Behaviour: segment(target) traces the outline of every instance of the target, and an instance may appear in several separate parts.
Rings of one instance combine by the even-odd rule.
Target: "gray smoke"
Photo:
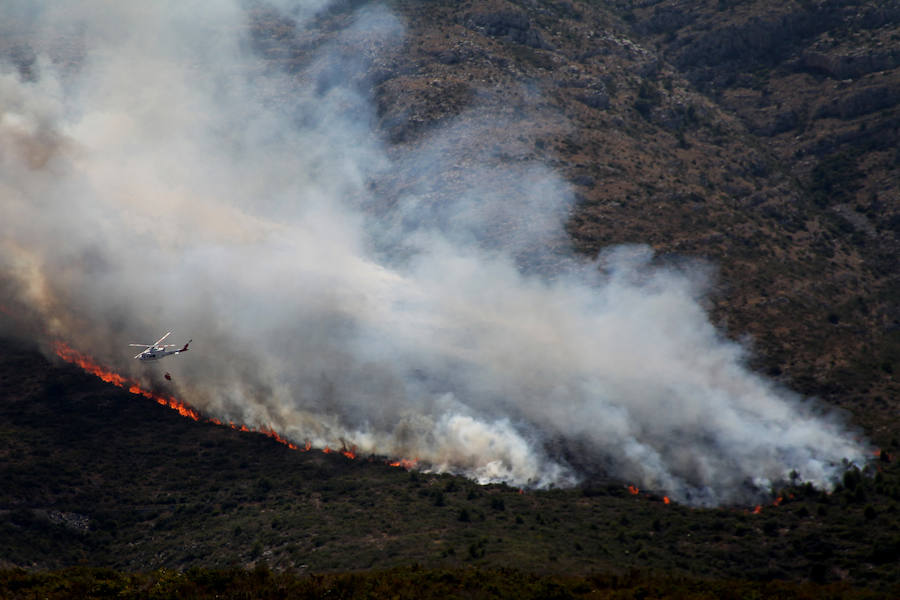
[[[701,304],[709,270],[700,264],[664,267],[646,247],[613,247],[591,263],[565,255],[563,225],[572,200],[567,185],[543,165],[520,161],[512,167],[476,142],[511,124],[484,114],[463,115],[409,151],[389,146],[377,133],[366,70],[400,50],[405,25],[383,7],[373,3],[347,16],[344,28],[319,38],[305,28],[329,4],[324,0],[270,3],[265,10],[292,19],[298,39],[310,38],[293,74],[278,70],[255,54],[250,14],[242,5],[217,0],[123,3],[84,0],[70,3],[5,2],[0,17],[28,45],[0,68],[0,295],[5,311],[22,316],[6,328],[64,342],[149,385],[168,386],[181,398],[217,418],[275,429],[295,441],[418,460],[429,468],[518,485],[566,485],[604,473],[696,505],[743,502],[795,471],[805,480],[828,489],[848,461],[862,463],[867,450],[834,415],[748,370],[745,349],[716,332]],[[171,327],[175,344],[194,338],[193,351],[152,367],[132,360],[128,342],[151,342]],[[164,369],[174,373],[173,384],[160,379]]]

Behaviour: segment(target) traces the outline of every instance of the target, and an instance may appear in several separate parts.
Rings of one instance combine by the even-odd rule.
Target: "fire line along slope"
[[[49,365],[38,353],[6,339],[0,367],[2,420],[11,460],[3,463],[4,488],[0,490],[2,555],[5,564],[47,568],[86,563],[128,570],[257,564],[261,559],[274,568],[317,572],[361,568],[383,568],[415,562],[425,567],[499,566],[558,573],[582,573],[635,567],[714,577],[765,579],[833,581],[838,570],[855,583],[882,588],[898,575],[891,554],[892,498],[884,492],[897,486],[896,462],[883,460],[877,479],[852,472],[832,496],[801,486],[787,489],[777,506],[767,505],[754,515],[750,509],[689,509],[614,481],[576,489],[526,492],[500,485],[481,486],[465,478],[411,472],[362,457],[353,460],[336,453],[294,451],[268,437],[183,418],[174,411],[105,383],[72,365]]]
[[[218,352],[193,356],[173,386],[203,413],[322,447],[356,446],[361,452],[420,459],[435,469],[518,486],[540,487],[613,476],[695,506],[760,502],[792,474],[827,490],[840,479],[845,460],[862,466],[871,450],[840,418],[751,367],[748,346],[726,338],[707,298],[730,301],[712,273],[739,230],[788,235],[782,223],[748,204],[731,202],[730,186],[759,185],[781,199],[801,193],[783,172],[749,169],[732,175],[721,160],[765,162],[741,123],[696,91],[616,16],[596,8],[554,10],[551,18],[522,4],[485,3],[454,17],[445,6],[334,5],[327,12],[225,5],[199,22],[161,6],[146,14],[125,8],[108,16],[125,29],[145,32],[129,41],[96,29],[93,4],[78,5],[66,19],[54,11],[35,11],[35,28],[21,27],[23,42],[48,60],[63,50],[38,34],[72,18],[82,26],[65,30],[90,59],[49,62],[37,72],[22,65],[3,82],[16,118],[8,120],[11,136],[47,153],[45,162],[22,150],[3,166],[10,177],[9,257],[18,266],[7,283],[28,328],[87,344],[114,336],[116,322],[137,322],[159,311],[158,292],[176,322],[189,321]],[[686,214],[705,214],[706,251],[669,244],[694,234]],[[595,213],[595,226],[578,221],[600,205],[635,210],[613,229]],[[135,368],[103,348],[95,360],[131,377]],[[768,280],[784,258],[752,259],[753,272]],[[147,86],[147,73],[160,80],[176,102],[162,102]],[[170,163],[184,153],[205,157],[189,170]],[[630,231],[628,239],[599,240],[600,230]],[[433,19],[445,19],[442,38],[427,38]],[[738,286],[731,264],[722,259],[723,282]],[[428,53],[449,42],[460,60]],[[210,29],[219,31],[214,48],[196,46]],[[65,248],[53,243],[62,225],[72,233]],[[740,246],[752,254],[770,252],[761,241]],[[99,221],[103,235],[77,235]],[[651,83],[660,73],[671,75],[670,87]],[[668,228],[663,236],[639,223]],[[28,201],[40,189],[44,204]],[[441,82],[460,84],[443,93]]]

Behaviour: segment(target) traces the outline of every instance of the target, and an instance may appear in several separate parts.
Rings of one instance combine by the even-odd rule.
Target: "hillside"
[[[751,335],[758,368],[806,394],[818,395],[852,412],[858,421],[889,436],[900,391],[892,376],[900,357],[900,263],[897,157],[900,74],[895,50],[900,4],[843,0],[780,3],[776,11],[765,1],[627,2],[396,2],[389,3],[408,27],[402,50],[388,60],[372,57],[367,79],[378,108],[378,124],[397,156],[426,152],[445,128],[464,128],[463,142],[442,146],[446,165],[507,165],[537,160],[553,167],[574,186],[575,197],[567,227],[576,250],[591,257],[613,243],[649,243],[662,257],[700,257],[718,270],[712,301],[719,324],[734,338]],[[302,46],[288,23],[259,11],[256,22],[259,47],[273,64],[291,65],[313,46],[326,42],[314,31],[304,31]],[[470,181],[452,169],[431,168],[374,182],[386,199],[436,177],[435,203],[458,192]],[[355,3],[346,3],[319,18],[322,32],[339,30]]]
[[[886,594],[900,586],[900,440],[900,178],[900,52],[900,3],[859,0],[557,1],[544,0],[386,1],[339,0],[305,20],[274,4],[253,1],[242,8],[254,58],[251,76],[277,71],[291,86],[264,91],[274,105],[313,90],[313,101],[355,118],[337,158],[374,156],[373,165],[334,185],[362,219],[393,225],[358,244],[406,265],[427,226],[457,231],[459,198],[499,206],[483,223],[466,223],[473,248],[509,252],[509,263],[553,282],[575,255],[602,263],[614,244],[647,244],[656,252],[650,263],[710,280],[699,301],[724,337],[746,344],[751,372],[838,409],[881,453],[867,468],[849,470],[832,494],[795,482],[773,490],[758,514],[743,504],[701,509],[664,501],[665,489],[629,493],[629,484],[579,452],[578,437],[540,442],[592,476],[576,488],[527,489],[389,466],[399,456],[357,456],[290,449],[267,436],[216,425],[207,416],[273,428],[286,410],[274,400],[287,383],[267,380],[263,349],[294,358],[296,338],[312,348],[295,365],[315,364],[311,394],[329,417],[394,419],[392,395],[402,396],[401,386],[377,368],[397,360],[386,341],[357,365],[326,343],[355,329],[340,318],[319,320],[296,333],[281,320],[234,342],[229,331],[269,321],[255,297],[266,295],[283,307],[296,301],[285,275],[241,288],[204,287],[227,268],[179,272],[198,255],[180,255],[179,234],[218,241],[238,230],[238,252],[255,252],[256,223],[217,221],[214,235],[168,217],[150,201],[173,272],[155,276],[171,288],[117,296],[112,259],[90,244],[130,221],[130,211],[111,223],[67,211],[60,230],[88,239],[87,249],[60,260],[58,274],[28,288],[17,279],[53,260],[4,261],[0,292],[0,566],[45,570],[77,565],[109,567],[123,572],[199,568],[270,568],[306,574],[416,567],[465,573],[472,566],[506,586],[506,567],[544,578],[647,571],[682,577],[845,585]],[[169,386],[159,373],[143,376],[109,340],[139,319],[160,320],[165,308],[136,309],[156,294],[177,308],[187,288],[204,306],[189,324],[210,331]],[[205,412],[198,423],[39,353],[57,339],[80,329],[99,356],[153,389],[172,390]],[[42,69],[26,29],[14,14],[0,28],[0,53],[26,82]],[[102,298],[116,297],[113,311],[96,302],[45,301],[58,280],[81,290],[78,272],[97,277]],[[295,170],[324,190],[327,186],[302,169],[332,173],[316,149],[302,148],[296,163],[266,156],[246,168]],[[77,73],[83,59],[76,32],[59,31],[44,49],[65,73]],[[0,136],[3,161],[22,149],[32,172],[65,172],[24,137]],[[562,206],[541,206],[544,178],[560,177],[571,187]],[[425,373],[410,359],[412,385],[443,385],[448,372]],[[355,393],[362,389],[369,405],[342,404],[341,391]],[[195,181],[174,166],[175,196]],[[252,282],[261,262],[228,267]],[[564,233],[546,228],[547,212],[564,215]],[[349,287],[321,301],[339,303],[359,290]],[[254,218],[282,210],[259,199]],[[11,231],[7,257],[22,248]],[[358,263],[335,262],[355,278]],[[232,300],[240,318],[218,312]],[[87,146],[61,151],[81,160]],[[232,394],[258,402],[246,411]],[[354,29],[363,13],[373,31]],[[141,262],[144,278],[162,270]],[[252,135],[227,140],[252,147]],[[214,370],[189,366],[214,359]],[[569,594],[588,584],[567,582]],[[95,222],[98,232],[75,233]]]
[[[897,89],[900,79],[891,42],[898,34],[897,6],[862,2],[785,3],[773,14],[768,2],[643,2],[634,4],[481,2],[457,5],[395,3],[410,27],[410,40],[393,71],[380,71],[376,94],[384,128],[401,147],[415,147],[426,131],[463,112],[466,119],[496,118],[502,125],[481,138],[495,145],[492,152],[470,143],[450,151],[503,161],[537,158],[548,161],[576,186],[576,200],[568,228],[576,249],[590,255],[614,243],[648,243],[663,255],[708,258],[719,270],[714,306],[721,323],[733,337],[752,334],[760,368],[806,393],[821,395],[850,410],[865,424],[895,419],[898,391],[892,375],[900,356],[898,260]],[[526,98],[537,87],[541,101]]]
[[[769,300],[782,299],[783,309],[750,309],[750,322],[779,321],[793,312],[796,326],[784,325],[783,335],[762,332],[758,325],[747,325],[781,361],[778,369],[816,382],[831,400],[843,404],[867,422],[876,415],[891,415],[897,392],[893,377],[898,348],[898,272],[898,141],[899,59],[895,48],[900,37],[900,6],[895,2],[784,2],[776,8],[765,2],[734,2],[650,3],[627,13],[633,24],[697,88],[742,122],[754,145],[760,146],[796,185],[796,196],[790,199],[796,213],[772,213],[785,227],[785,253],[775,250],[787,268],[796,263],[810,270],[773,280]],[[798,325],[814,336],[805,344]],[[758,196],[737,195],[756,205]]]
[[[264,435],[191,420],[166,407],[106,384],[70,365],[50,365],[33,351],[7,340],[2,364],[3,488],[0,497],[3,565],[47,569],[79,564],[111,567],[126,571],[260,565],[309,572],[381,569],[415,563],[429,568],[498,567],[512,566],[525,572],[565,574],[646,570],[711,578],[837,582],[886,590],[900,580],[896,563],[900,472],[891,457],[900,451],[896,439],[873,471],[848,473],[840,490],[830,496],[805,486],[778,491],[779,503],[754,514],[751,507],[696,509],[665,503],[658,493],[631,494],[623,481],[570,489],[525,492],[502,485],[480,486],[464,478],[419,473],[388,465],[384,457],[349,458],[334,452],[292,450]]]

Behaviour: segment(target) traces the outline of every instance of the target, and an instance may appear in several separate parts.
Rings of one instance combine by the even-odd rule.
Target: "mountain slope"
[[[631,495],[623,482],[612,481],[578,489],[522,492],[505,486],[480,486],[464,478],[430,475],[388,466],[385,459],[293,450],[263,435],[192,420],[154,402],[108,385],[68,365],[50,365],[32,351],[7,340],[0,366],[4,486],[0,494],[0,552],[5,566],[48,568],[84,563],[141,571],[163,568],[269,565],[312,572],[382,568],[413,563],[434,567],[514,565],[524,571],[564,573],[615,572],[634,567],[712,577],[844,581],[885,589],[900,579],[895,561],[900,475],[886,448],[875,477],[850,471],[841,490],[830,496],[805,487],[782,491],[778,504],[753,515],[749,507],[709,510],[666,504],[658,493]],[[900,452],[896,440],[889,453]]]
[[[439,566],[514,564],[524,569],[576,572],[642,567],[711,576],[840,580],[887,589],[900,577],[892,561],[898,550],[897,398],[900,343],[897,244],[897,60],[891,48],[898,35],[895,3],[853,2],[671,2],[393,2],[387,3],[406,28],[397,51],[370,47],[365,38],[339,58],[363,62],[356,88],[375,105],[372,125],[401,169],[374,175],[365,188],[379,191],[367,214],[392,216],[405,192],[427,190],[437,216],[445,200],[466,190],[470,170],[493,174],[493,190],[515,189],[517,170],[500,167],[547,165],[574,187],[565,237],[553,239],[549,253],[533,239],[516,240],[525,266],[548,275],[573,249],[592,258],[614,243],[650,243],[662,263],[704,258],[718,271],[708,304],[724,333],[753,345],[753,367],[791,387],[845,408],[884,453],[863,476],[852,470],[833,496],[799,487],[777,507],[698,510],[663,504],[661,495],[631,497],[624,481],[604,481],[581,489],[529,492],[387,467],[384,456],[352,461],[340,455],[292,451],[266,437],[188,420],[141,398],[104,386],[69,367],[59,369],[12,342],[4,342],[3,387],[2,559],[9,565],[49,567],[85,562],[127,569],[257,563],[317,571],[390,566],[416,561]],[[368,2],[337,2],[302,28],[276,8],[256,4],[249,13],[255,49],[268,67],[297,75],[297,86],[328,89],[330,64],[306,71],[314,49],[326,48]],[[13,28],[0,42],[24,74],[35,65]],[[485,234],[500,240],[515,228],[500,224]],[[17,307],[3,305],[2,317],[18,327]],[[78,62],[77,52],[57,58]]]
[[[893,414],[898,391],[893,377],[900,341],[900,279],[898,218],[900,189],[897,160],[900,76],[896,40],[900,38],[900,3],[836,1],[773,4],[765,2],[645,2],[628,13],[635,29],[696,86],[742,122],[750,136],[796,183],[797,219],[790,225],[785,268],[806,267],[775,286],[786,306],[773,312],[777,323],[792,312],[796,317],[796,325],[784,324],[782,333],[765,333],[759,324],[746,324],[780,360],[780,368],[826,390],[829,398],[851,409],[867,423]],[[787,308],[793,303],[808,308],[803,313]],[[749,306],[745,319],[755,311]]]
[[[804,393],[818,395],[853,412],[858,420],[887,435],[895,418],[899,389],[892,376],[900,357],[898,234],[897,104],[900,76],[891,43],[898,35],[898,4],[841,0],[787,3],[710,1],[595,3],[493,1],[425,4],[398,1],[389,3],[408,27],[402,53],[371,62],[367,81],[377,103],[379,124],[398,155],[428,151],[431,139],[447,130],[460,130],[460,142],[442,147],[447,164],[507,165],[536,160],[549,164],[574,185],[576,201],[567,224],[572,241],[560,240],[560,252],[570,243],[589,257],[617,243],[647,243],[664,256],[704,258],[719,271],[712,299],[717,319],[732,337],[752,335],[758,367]],[[444,195],[459,193],[466,180],[430,169],[375,183],[388,199],[437,174]],[[289,63],[303,52],[284,55],[294,31],[260,18],[257,35],[273,64]],[[318,22],[324,32],[336,29],[351,13],[334,10]],[[307,45],[319,35],[306,30],[304,40]]]

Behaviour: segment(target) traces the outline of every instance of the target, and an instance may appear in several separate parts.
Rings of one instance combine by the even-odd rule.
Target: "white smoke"
[[[796,471],[802,479],[828,488],[847,461],[863,462],[866,451],[837,418],[747,369],[744,348],[717,333],[701,305],[707,271],[701,265],[661,266],[646,247],[614,247],[590,264],[560,254],[571,197],[566,185],[544,166],[525,162],[511,167],[475,143],[511,123],[464,115],[409,151],[388,147],[377,131],[365,72],[401,49],[404,27],[399,19],[375,3],[346,16],[343,29],[319,37],[305,27],[328,6],[325,0],[269,3],[267,13],[291,18],[298,47],[297,73],[282,72],[255,54],[250,15],[259,10],[218,0],[118,3],[85,0],[67,3],[6,2],[0,16],[33,49],[33,62],[7,62],[0,73],[1,303],[22,317],[8,328],[39,334],[45,342],[60,338],[131,376],[175,388],[180,397],[214,417],[275,429],[295,441],[418,460],[434,469],[520,485],[569,485],[585,477],[608,474],[694,504],[739,503]],[[128,342],[153,340],[171,327],[175,343],[193,337],[192,351],[153,368],[131,360]],[[173,371],[174,384],[161,381],[161,368]]]

